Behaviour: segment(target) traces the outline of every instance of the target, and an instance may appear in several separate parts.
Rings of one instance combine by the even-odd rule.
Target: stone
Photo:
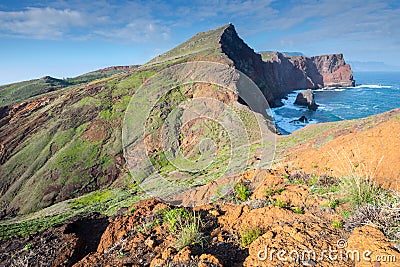
[[[314,111],[317,110],[318,105],[315,102],[314,98],[314,94],[312,90],[310,89],[306,89],[308,90],[302,91],[299,93],[298,94],[294,103],[294,104],[303,106],[307,106],[308,108],[309,109]]]

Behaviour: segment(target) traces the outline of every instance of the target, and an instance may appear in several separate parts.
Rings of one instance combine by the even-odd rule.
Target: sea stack
[[[312,90],[311,89],[307,89],[307,90],[302,91],[299,93],[298,94],[294,103],[294,104],[303,106],[307,106],[310,110],[316,111],[318,106],[315,102],[314,98],[314,94]]]

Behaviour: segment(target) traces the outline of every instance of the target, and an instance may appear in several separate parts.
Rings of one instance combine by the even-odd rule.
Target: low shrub
[[[262,231],[259,229],[254,227],[250,227],[241,233],[241,243],[243,247],[245,247],[249,245],[260,236],[262,235]]]
[[[377,187],[375,185],[372,179],[365,178],[355,175],[350,175],[342,178],[340,185],[341,190],[352,207],[354,208],[368,204],[372,204],[376,203],[380,196],[381,190]]]
[[[199,214],[198,217],[194,214],[182,224],[179,226],[179,230],[177,234],[177,239],[175,243],[175,247],[177,250],[181,250],[183,248],[187,246],[194,245],[199,245],[203,246],[203,244],[205,240],[201,232],[202,226],[202,222]]]
[[[244,201],[248,200],[251,194],[251,191],[248,185],[242,182],[239,182],[234,186],[234,190],[237,198],[242,201]]]

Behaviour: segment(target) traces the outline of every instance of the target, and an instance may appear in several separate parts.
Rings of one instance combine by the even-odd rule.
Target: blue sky
[[[381,61],[388,65],[400,66],[400,1],[340,0],[303,0],[285,1],[281,0],[215,1],[211,0],[173,1],[154,1],[102,0],[98,1],[76,0],[44,0],[40,1],[20,0],[0,0],[0,84],[50,75],[56,77],[72,77],[96,69],[113,65],[128,65],[145,63],[153,57],[172,48],[198,32],[216,28],[230,22],[234,24],[240,36],[255,50],[300,51],[308,55],[343,52],[347,61]]]

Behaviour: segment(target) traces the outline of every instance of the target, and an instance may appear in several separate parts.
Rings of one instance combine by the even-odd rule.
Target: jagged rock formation
[[[309,121],[307,117],[303,115],[304,116],[302,116],[299,118],[291,121],[288,123],[295,123],[293,124],[304,123],[309,123]]]
[[[318,106],[315,102],[314,98],[314,94],[312,90],[311,89],[307,89],[307,90],[301,92],[297,94],[296,100],[295,100],[294,104],[309,107],[307,108],[314,111],[316,110]]]

